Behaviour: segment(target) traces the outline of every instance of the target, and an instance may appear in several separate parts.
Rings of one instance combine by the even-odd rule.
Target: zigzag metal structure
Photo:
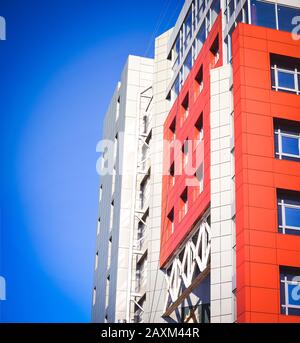
[[[198,223],[193,235],[187,241],[184,246],[177,254],[167,269],[165,274],[167,285],[167,294],[165,306],[165,310],[178,300],[179,297],[183,290],[189,288],[193,283],[197,269],[198,271],[198,275],[205,271],[209,264],[211,248],[211,229],[206,217],[202,221]]]

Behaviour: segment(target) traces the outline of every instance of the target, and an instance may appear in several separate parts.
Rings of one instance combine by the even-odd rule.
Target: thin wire
[[[144,56],[147,56],[148,52],[151,47],[159,29],[167,13],[172,0],[168,0],[167,4],[166,2],[166,6],[161,12],[156,24],[154,31],[153,31],[149,41],[146,49],[144,53]]]

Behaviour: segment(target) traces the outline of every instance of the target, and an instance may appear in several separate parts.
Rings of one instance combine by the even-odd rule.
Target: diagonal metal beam
[[[205,278],[209,273],[210,271],[210,264],[197,276],[189,287],[185,289],[175,302],[170,305],[166,310],[162,317],[169,317],[170,315],[189,295]]]

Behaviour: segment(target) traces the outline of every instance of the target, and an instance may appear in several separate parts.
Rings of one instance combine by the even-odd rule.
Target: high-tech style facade
[[[166,58],[168,40],[171,30],[156,38],[154,60],[130,55],[123,71],[122,76],[105,117],[102,140],[99,149],[103,154],[100,169],[101,176],[100,189],[99,212],[97,228],[97,241],[95,261],[92,320],[96,322],[132,322],[155,321],[160,317],[164,298],[162,291],[164,274],[159,268],[160,227],[161,217],[162,169],[163,137],[163,125],[170,106],[165,96],[165,89],[170,80],[170,63]]]
[[[161,249],[161,267],[165,272],[168,288],[163,316],[179,322],[213,322],[300,321],[300,298],[298,293],[300,282],[300,242],[299,238],[300,218],[299,196],[300,174],[300,142],[299,133],[300,111],[299,82],[300,44],[292,34],[294,17],[300,15],[299,4],[295,1],[214,1],[186,1],[169,43],[169,58],[172,62],[173,78],[166,91],[172,105],[164,127],[165,148],[164,153],[165,159],[163,183]]]
[[[96,266],[93,299],[93,321],[177,322],[300,322],[300,39],[296,28],[300,21],[300,6],[298,0],[186,0],[174,28],[156,39],[154,60],[130,57],[107,115],[104,130],[104,138],[117,139],[122,131],[125,137],[116,154],[123,155],[119,170],[130,172],[130,178],[106,176],[101,178],[100,232],[97,241]],[[115,124],[115,113],[119,113],[120,126]],[[135,83],[143,79],[146,74],[148,83]]]

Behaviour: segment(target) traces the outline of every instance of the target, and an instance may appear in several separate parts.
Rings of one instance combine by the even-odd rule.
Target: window
[[[300,60],[296,58],[271,54],[271,75],[272,89],[278,91],[282,91],[291,93],[300,94]]]
[[[99,191],[99,202],[101,202],[103,190],[103,186],[101,184]]]
[[[276,29],[276,23],[275,4],[273,3],[269,3],[257,0],[252,0],[251,3],[251,20],[253,25],[261,26],[269,28]]]
[[[192,34],[192,13],[191,9],[188,13],[184,23],[185,33],[184,47],[185,49],[187,48],[191,38]]]
[[[117,155],[118,147],[118,132],[115,136],[114,143],[114,163],[115,163]]]
[[[259,0],[251,0],[251,23],[255,25],[291,32],[295,26],[291,23],[293,18],[300,15],[300,9],[298,8],[288,6],[280,5],[276,3],[271,3]]]
[[[203,23],[196,37],[197,45],[197,55],[198,55],[206,39],[205,32],[205,26]]]
[[[180,39],[179,35],[178,35],[175,42],[173,49],[173,70],[177,70],[176,69],[180,62]]]
[[[92,301],[94,307],[96,303],[96,287],[94,287],[93,292],[93,300]]]
[[[174,233],[174,208],[172,208],[172,209],[169,213],[167,217],[168,219],[168,232],[172,234]]]
[[[210,50],[212,57],[212,62],[210,63],[211,67],[211,68],[215,67],[215,66],[219,59],[219,37],[217,36],[214,41],[210,49]]]
[[[105,308],[107,308],[109,304],[109,299],[110,301],[109,295],[110,291],[109,293],[110,287],[110,275],[108,275],[106,279],[106,292],[105,297],[106,295],[105,300]]]
[[[143,118],[143,134],[147,134],[148,128],[149,120],[147,115],[144,115]]]
[[[116,122],[118,120],[120,112],[120,98],[119,96],[117,100],[116,111]]]
[[[215,0],[211,7],[211,25],[213,25],[220,11],[220,0]]]
[[[111,194],[113,195],[115,190],[116,182],[116,165],[114,164],[112,172],[112,187]]]
[[[180,197],[180,219],[181,221],[186,214],[187,214],[188,208],[188,196],[187,187],[186,187]]]
[[[95,270],[97,270],[98,266],[99,257],[99,253],[97,250],[95,257]]]
[[[211,304],[207,303],[205,304],[201,304],[199,305],[182,307],[181,310],[182,311],[181,315],[181,319],[182,323],[209,323],[210,321],[210,305]]]
[[[113,223],[114,209],[114,200],[112,200],[111,204],[110,219],[110,229],[112,229]]]
[[[143,247],[145,239],[146,230],[149,217],[149,211],[147,210],[138,224],[137,232],[136,249],[140,251],[144,248]]]
[[[179,90],[181,90],[184,82],[184,69],[182,66],[179,71]]]
[[[275,157],[279,159],[294,160],[300,162],[300,122],[296,122],[292,121],[275,119],[274,121],[275,137]]]
[[[203,66],[201,66],[195,78],[195,86],[194,93],[196,99],[201,92],[202,92],[203,88]]]
[[[149,158],[150,152],[149,144],[146,142],[142,145],[141,158],[140,165],[142,170],[144,171],[145,170],[147,166],[147,162]]]
[[[99,216],[97,223],[97,235],[101,234],[100,233],[100,224],[101,220]]]
[[[228,23],[229,21],[229,20],[234,12],[235,6],[235,0],[226,0],[226,6],[225,13],[224,13],[226,17],[227,21]]]
[[[184,63],[184,76],[185,80],[187,78],[189,73],[192,68],[192,51],[190,51]]]
[[[170,177],[169,182],[169,184],[170,188],[174,186],[175,182],[175,174],[174,161],[171,165],[170,169],[169,170]]]
[[[188,116],[189,112],[189,93],[187,93],[182,103],[182,117],[181,115],[182,119],[182,125],[184,121]]]
[[[142,211],[147,204],[149,199],[150,183],[150,172],[148,172],[141,183],[140,188],[140,208]]]
[[[183,170],[186,165],[187,165],[188,161],[189,149],[189,141],[187,137],[186,140],[185,140],[183,145],[182,145],[183,161]]]
[[[195,197],[197,197],[201,192],[202,194],[203,188],[203,179],[204,171],[203,164],[202,162],[196,171],[195,176],[198,182],[198,185],[195,190]]]
[[[176,126],[176,116],[171,123],[170,127],[169,128],[169,140],[171,141],[175,140]]]
[[[144,255],[137,264],[136,271],[136,292],[140,293],[144,292],[147,280],[147,255]]]
[[[110,267],[111,263],[111,259],[112,243],[112,235],[110,235],[108,242],[108,270]]]
[[[144,295],[139,301],[135,303],[134,316],[134,323],[143,323],[144,321],[144,308],[146,300],[146,295]]]
[[[173,94],[173,99],[174,99],[178,96],[179,92],[179,76],[177,76],[174,82],[174,84],[172,88]]]
[[[300,16],[300,9],[298,8],[294,8],[285,6],[277,5],[278,17],[278,29],[283,31],[292,32],[293,28],[296,26],[292,24],[292,19],[297,16]]]
[[[199,142],[199,141],[203,140],[203,113],[201,113],[199,117],[194,126],[194,139],[196,142],[196,146]]]
[[[197,12],[196,19],[197,17],[197,22],[199,22],[201,18],[203,13],[206,6],[206,0],[198,0],[197,5]]]
[[[278,231],[283,234],[287,234],[300,235],[300,192],[284,190],[278,190],[277,194],[278,214]]]
[[[300,315],[300,268],[288,267],[280,267],[280,300],[281,314],[288,315]]]

